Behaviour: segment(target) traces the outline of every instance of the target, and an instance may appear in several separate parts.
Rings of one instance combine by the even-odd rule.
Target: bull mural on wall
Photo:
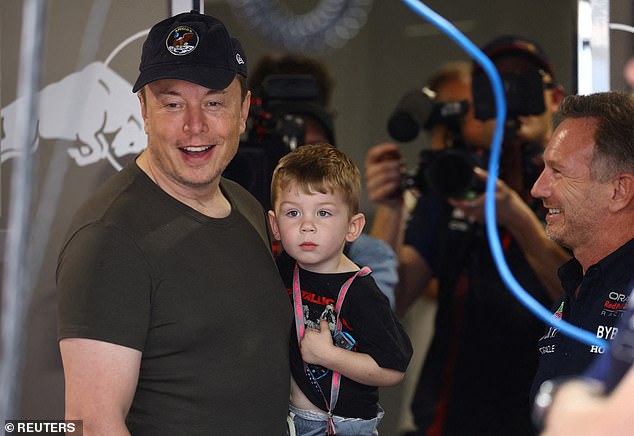
[[[118,159],[130,154],[137,154],[144,148],[146,139],[137,98],[131,91],[132,85],[102,62],[93,62],[81,70],[70,74],[60,81],[47,86],[39,92],[39,112],[37,129],[29,139],[28,149],[33,152],[37,150],[40,139],[58,139],[78,142],[78,146],[69,148],[68,153],[78,166],[86,166],[106,158],[116,170],[122,169]],[[0,110],[3,132],[0,149],[2,163],[25,151],[22,144],[16,144],[14,131],[15,121],[18,106],[26,103],[21,97]]]
[[[133,85],[109,67],[110,62],[130,43],[147,35],[149,28],[132,35],[119,44],[105,60],[93,62],[81,69],[68,75],[61,80],[44,87],[38,94],[39,108],[36,132],[32,132],[26,147],[31,152],[36,152],[41,139],[73,141],[78,145],[68,148],[68,154],[78,166],[86,166],[106,159],[117,172],[122,168],[121,160],[126,156],[139,153],[145,146],[146,140],[137,97],[131,91]],[[23,152],[24,144],[16,144],[15,131],[16,115],[20,106],[26,104],[23,98],[18,98],[0,110],[1,139],[0,144],[1,164]]]

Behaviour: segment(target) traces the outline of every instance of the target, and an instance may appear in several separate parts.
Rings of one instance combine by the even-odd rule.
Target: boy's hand
[[[300,345],[300,350],[302,358],[307,364],[320,365],[326,360],[325,357],[337,347],[333,344],[332,335],[327,321],[322,319],[320,322],[320,330],[307,328]]]
[[[300,351],[303,359],[307,364],[319,365],[337,372],[350,379],[369,386],[394,386],[402,381],[405,373],[393,369],[381,368],[369,354],[343,349],[335,346],[326,320],[320,320],[320,329],[306,329],[300,345]]]

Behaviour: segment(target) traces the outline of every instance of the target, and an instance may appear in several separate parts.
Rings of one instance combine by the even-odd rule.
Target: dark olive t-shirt
[[[221,186],[232,206],[231,214],[222,220],[204,216],[166,194],[133,163],[107,182],[75,215],[59,258],[57,276],[59,307],[59,339],[77,337],[100,340],[140,350],[142,355],[138,385],[126,422],[133,435],[216,435],[278,435],[284,433],[289,391],[288,343],[292,314],[288,299],[266,242],[267,235],[263,211],[255,199],[235,183],[223,179]]]

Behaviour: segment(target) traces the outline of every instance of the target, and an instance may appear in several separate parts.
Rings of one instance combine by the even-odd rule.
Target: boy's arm
[[[337,372],[354,381],[367,385],[381,387],[398,385],[403,379],[405,374],[396,370],[380,367],[374,359],[368,354],[355,352],[334,346],[327,321],[321,319],[319,331],[314,329],[306,329],[304,336],[300,345],[300,349],[303,360],[310,364],[323,366]]]

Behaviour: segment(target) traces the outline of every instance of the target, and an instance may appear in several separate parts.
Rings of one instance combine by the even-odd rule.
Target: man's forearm
[[[399,207],[390,207],[382,205],[379,205],[376,210],[370,235],[374,237],[382,240],[392,247],[392,248],[397,254],[403,241],[404,227],[404,215],[403,206]]]

